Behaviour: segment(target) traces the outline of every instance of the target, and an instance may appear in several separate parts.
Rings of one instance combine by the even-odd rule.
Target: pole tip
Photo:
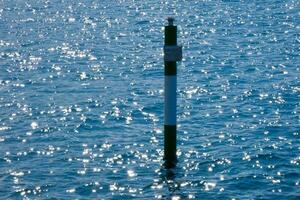
[[[173,26],[173,24],[175,20],[173,17],[169,17],[167,18],[168,24],[169,26]]]

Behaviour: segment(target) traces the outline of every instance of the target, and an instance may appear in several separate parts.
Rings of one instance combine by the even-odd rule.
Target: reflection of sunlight
[[[162,199],[167,200],[184,199],[211,199],[248,198],[259,199],[266,195],[288,199],[299,194],[300,181],[299,126],[300,115],[299,32],[300,0],[278,1],[171,1],[111,1],[104,3],[100,1],[17,1],[0,1],[0,18],[1,22],[0,43],[0,179],[1,199],[27,199],[62,198],[67,196],[71,199]],[[178,27],[177,42],[183,46],[183,62],[177,64],[177,140],[177,167],[167,169],[162,166],[164,162],[164,57],[163,53],[164,37],[164,19],[167,15],[174,16]]]
[[[216,183],[210,182],[206,182],[205,184],[204,182],[205,191],[208,191],[214,189],[216,187]]]
[[[31,125],[32,130],[33,129],[37,129],[38,127],[38,123],[36,122],[32,122]]]
[[[127,174],[129,177],[133,177],[137,175],[133,170],[129,170],[128,169]]]
[[[160,179],[155,179],[153,184],[152,182],[152,184],[151,189],[155,190],[159,193],[155,194],[155,198],[160,199],[165,197],[168,199],[174,200],[187,199],[195,199],[195,194],[191,193],[189,194],[185,192],[187,191],[183,191],[183,187],[184,188],[191,184],[190,183],[189,181],[181,180],[181,179],[184,175],[183,176],[184,173],[180,171],[181,169],[177,167],[170,169],[166,169],[164,168],[159,171],[160,177]],[[159,194],[161,191],[163,193]]]
[[[174,200],[180,200],[181,199],[180,196],[175,195],[174,197],[173,195],[171,199]]]
[[[74,193],[76,191],[73,187],[72,189],[66,190],[67,193]]]

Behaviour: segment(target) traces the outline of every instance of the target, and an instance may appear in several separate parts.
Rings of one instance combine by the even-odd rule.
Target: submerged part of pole
[[[165,164],[164,164],[166,168],[170,168],[175,167],[177,162],[176,149],[177,126],[176,117],[176,105],[177,99],[176,95],[177,83],[177,70],[176,61],[180,61],[182,58],[182,47],[177,45],[177,26],[174,26],[174,18],[168,17],[168,24],[165,28],[165,36],[164,57],[164,61],[165,71],[164,69],[165,80],[164,85],[165,83],[164,99],[165,103],[164,112],[165,117],[164,120],[164,158]]]

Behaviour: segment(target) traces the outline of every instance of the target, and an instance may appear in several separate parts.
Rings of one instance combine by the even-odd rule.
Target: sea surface
[[[75,0],[0,0],[0,199],[110,199],[114,200],[147,199],[300,199],[300,0],[163,0]],[[178,42],[183,45],[183,61],[178,63],[178,163],[176,168],[167,170],[163,166],[163,136],[164,78],[163,56],[164,28],[167,16],[173,16],[178,27]]]

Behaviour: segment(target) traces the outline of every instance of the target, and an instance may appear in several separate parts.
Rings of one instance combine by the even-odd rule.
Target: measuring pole
[[[165,36],[164,57],[164,61],[165,71],[164,69],[165,80],[164,85],[165,83],[164,99],[165,103],[164,110],[165,119],[164,117],[164,153],[165,167],[170,168],[175,167],[177,162],[176,149],[176,134],[177,130],[176,115],[176,105],[177,99],[176,95],[177,83],[177,69],[176,62],[182,60],[182,47],[177,45],[177,26],[174,26],[174,18],[168,17],[168,24],[165,28]]]

